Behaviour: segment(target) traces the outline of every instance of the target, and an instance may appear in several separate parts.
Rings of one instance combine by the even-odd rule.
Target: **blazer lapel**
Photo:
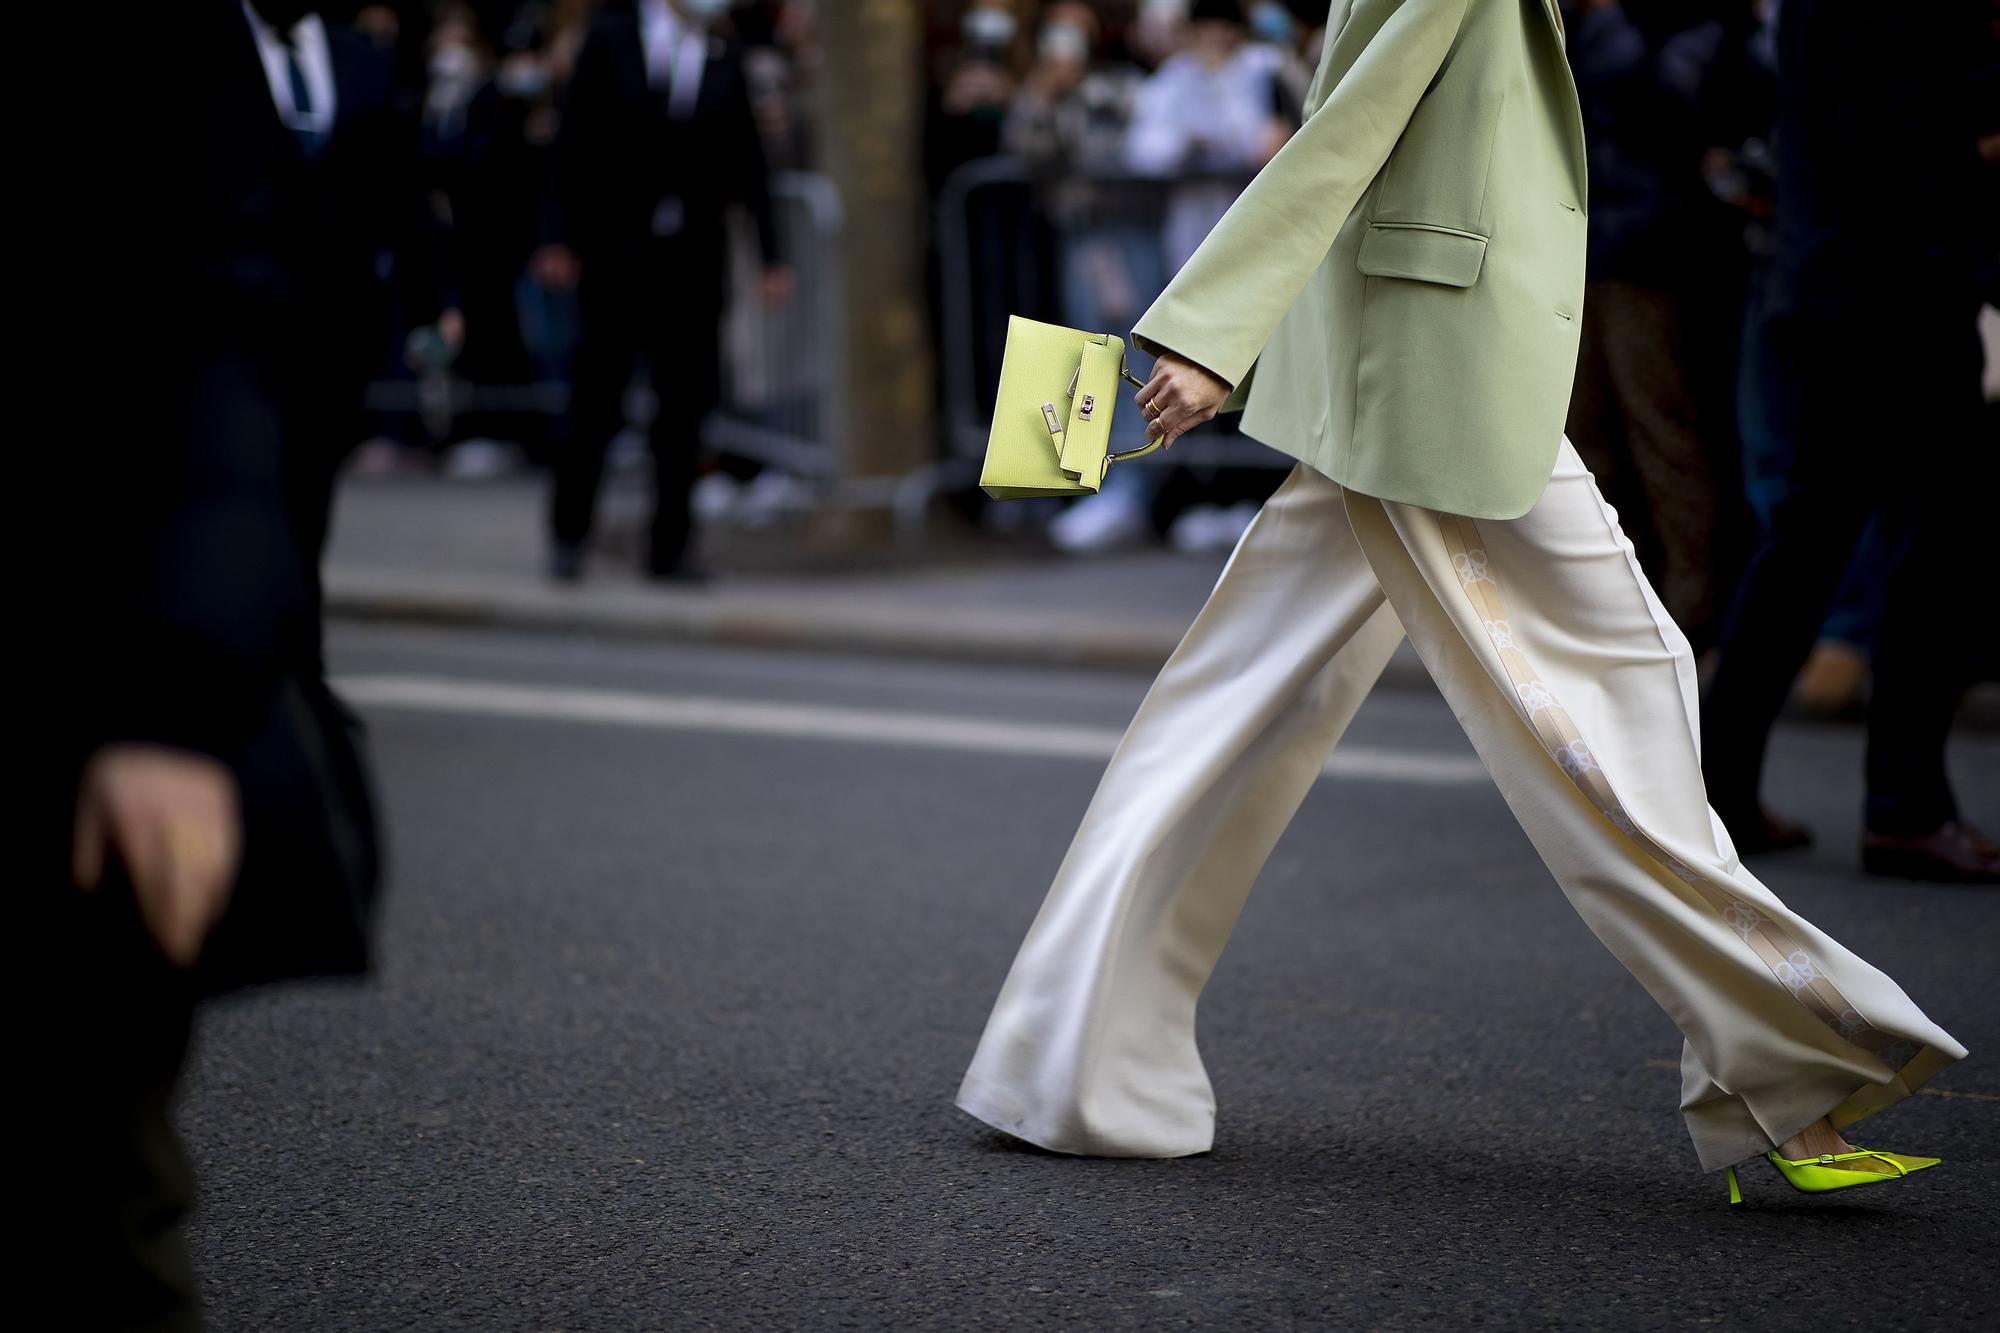
[[[1566,32],[1558,0],[1539,0],[1555,37],[1557,59],[1560,63],[1558,78],[1561,88],[1561,97],[1567,113],[1567,136],[1571,173],[1577,192],[1577,204],[1587,207],[1587,152],[1580,106],[1569,67],[1566,49]]]

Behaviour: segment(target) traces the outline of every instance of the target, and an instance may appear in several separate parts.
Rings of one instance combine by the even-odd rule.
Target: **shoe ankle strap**
[[[1774,1151],[1773,1155],[1793,1166],[1825,1165],[1866,1158],[1883,1161],[1893,1167],[1898,1176],[1908,1175],[1907,1169],[1891,1155],[1880,1151],[1856,1147],[1848,1152],[1836,1154],[1823,1154],[1802,1159],[1789,1159]]]

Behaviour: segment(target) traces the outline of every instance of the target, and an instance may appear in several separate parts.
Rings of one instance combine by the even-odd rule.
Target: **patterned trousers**
[[[1113,759],[1004,986],[958,1097],[959,1106],[997,1128],[1052,1150],[1089,1155],[1160,1157],[1205,1152],[1214,1142],[1214,1097],[1195,1044],[1195,1005],[1264,861],[1393,652],[1407,633],[1537,851],[1588,926],[1663,1007],[1684,1035],[1682,1110],[1703,1167],[1713,1169],[1767,1150],[1826,1114],[1843,1126],[1899,1100],[1965,1052],[1888,978],[1787,908],[1743,866],[1704,797],[1693,655],[1644,576],[1592,478],[1566,440],[1546,492],[1528,514],[1511,521],[1470,520],[1348,492],[1309,467],[1298,467],[1245,534],[1204,609],[1146,697]]]

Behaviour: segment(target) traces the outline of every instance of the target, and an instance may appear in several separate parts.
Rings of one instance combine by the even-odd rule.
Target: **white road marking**
[[[333,683],[344,697],[358,706],[603,724],[631,727],[896,745],[985,753],[1104,760],[1113,753],[1122,732],[1096,726],[1029,724],[947,715],[826,705],[509,683],[426,675],[373,674],[338,677]],[[1434,785],[1456,785],[1488,780],[1477,758],[1343,744],[1324,768],[1329,776]]]

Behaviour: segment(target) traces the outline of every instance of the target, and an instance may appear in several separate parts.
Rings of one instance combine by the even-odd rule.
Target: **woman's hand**
[[[1151,377],[1135,396],[1135,400],[1148,418],[1148,438],[1163,438],[1165,447],[1169,447],[1184,431],[1213,418],[1231,391],[1231,385],[1202,367],[1172,352],[1163,352],[1158,359]]]
[[[82,775],[74,829],[73,874],[75,885],[86,893],[100,889],[112,858],[122,863],[144,924],[165,955],[179,967],[193,966],[205,939],[226,905],[240,863],[243,836],[238,787],[232,772],[213,758],[155,745],[122,743],[104,746],[91,756]]]

